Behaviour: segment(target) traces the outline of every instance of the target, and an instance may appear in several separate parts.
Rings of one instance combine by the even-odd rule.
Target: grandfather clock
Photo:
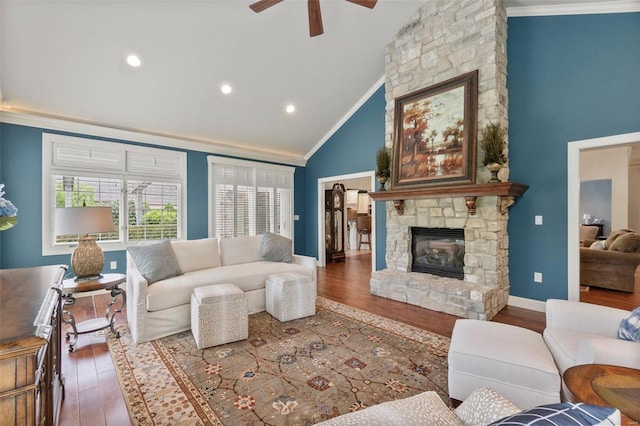
[[[331,190],[325,190],[325,230],[326,260],[329,262],[345,261],[344,242],[345,244],[344,232],[345,210],[344,206],[345,192],[345,188],[343,184],[339,183],[335,183]]]

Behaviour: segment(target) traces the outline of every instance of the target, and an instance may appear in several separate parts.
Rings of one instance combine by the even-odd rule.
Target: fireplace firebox
[[[437,228],[411,227],[411,246],[412,260],[411,271],[431,274],[446,277],[464,280],[464,264],[465,248],[464,229]]]

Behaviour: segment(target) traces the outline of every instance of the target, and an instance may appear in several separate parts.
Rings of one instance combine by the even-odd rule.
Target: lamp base
[[[87,278],[90,279],[94,279],[100,276],[104,265],[104,255],[102,249],[96,244],[95,237],[87,235],[80,238],[78,246],[74,251],[71,258],[71,264],[76,276],[76,281]]]

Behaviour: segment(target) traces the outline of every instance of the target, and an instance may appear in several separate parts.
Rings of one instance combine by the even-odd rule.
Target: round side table
[[[126,276],[123,274],[105,274],[99,278],[88,280],[82,280],[68,279],[63,281],[63,285],[62,292],[64,300],[63,317],[63,323],[70,325],[66,334],[66,339],[69,343],[69,352],[73,352],[77,342],[78,335],[89,333],[109,328],[118,339],[121,336],[114,326],[115,316],[123,310],[126,304],[126,292],[118,286],[126,281]],[[104,317],[87,320],[76,323],[74,316],[67,308],[75,304],[74,293],[80,293],[87,292],[96,290],[105,290],[111,293],[112,299],[108,304]],[[112,306],[118,302],[116,309],[112,311]]]
[[[627,382],[632,379],[635,383],[640,380],[640,370],[631,368],[599,364],[588,364],[570,367],[563,374],[563,380],[569,392],[567,396],[570,401],[613,407],[620,409],[622,416],[622,425],[637,424],[640,420],[640,388],[633,384],[630,388]],[[599,381],[606,381],[612,389],[620,394],[616,394],[606,389],[599,394],[596,390]],[[608,401],[601,395],[609,395]]]

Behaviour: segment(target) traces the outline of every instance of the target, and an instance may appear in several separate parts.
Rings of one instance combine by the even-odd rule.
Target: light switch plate
[[[535,218],[535,225],[542,225],[543,223],[543,216],[541,215],[536,215]]]

